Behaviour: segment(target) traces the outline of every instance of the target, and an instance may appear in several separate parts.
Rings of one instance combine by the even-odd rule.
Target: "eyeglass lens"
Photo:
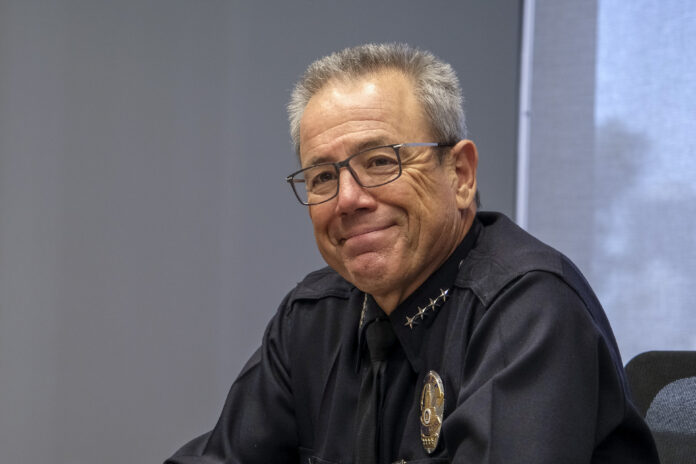
[[[347,166],[358,183],[364,187],[375,187],[392,181],[400,175],[400,164],[395,149],[391,147],[378,147],[357,154],[347,159]],[[306,203],[312,204],[323,202],[337,194],[338,190],[339,167],[331,162],[310,167],[295,176],[295,181],[293,185],[299,197]]]

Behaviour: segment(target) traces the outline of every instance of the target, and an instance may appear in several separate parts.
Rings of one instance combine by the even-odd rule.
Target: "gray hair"
[[[300,122],[309,99],[333,79],[354,79],[386,69],[393,69],[401,72],[413,81],[416,98],[420,101],[431,124],[437,142],[448,143],[455,143],[466,137],[465,117],[462,106],[463,97],[457,76],[450,65],[442,61],[429,52],[412,48],[405,44],[365,44],[333,53],[312,63],[294,88],[288,106],[291,139],[298,157],[300,152]]]

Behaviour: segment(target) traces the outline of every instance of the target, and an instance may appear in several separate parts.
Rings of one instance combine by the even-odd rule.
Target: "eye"
[[[397,164],[397,160],[393,156],[383,155],[376,155],[369,158],[367,167],[378,167],[393,166]]]
[[[393,152],[385,152],[376,152],[370,153],[362,159],[361,164],[363,170],[370,172],[375,172],[392,171],[398,167],[398,161]]]
[[[320,189],[330,183],[336,180],[336,173],[334,167],[317,167],[306,172],[307,188],[311,191],[316,189]]]

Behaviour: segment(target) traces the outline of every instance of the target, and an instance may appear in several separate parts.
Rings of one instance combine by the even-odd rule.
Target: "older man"
[[[311,273],[285,298],[265,334],[263,344],[233,384],[217,427],[182,448],[168,463],[518,463],[658,463],[650,433],[630,402],[618,350],[605,315],[586,281],[565,257],[528,235],[499,213],[477,213],[477,149],[465,136],[460,88],[451,67],[428,53],[400,45],[366,45],[339,52],[313,63],[295,89],[289,107],[292,135],[302,168],[287,178],[298,200],[308,208],[318,248],[330,267]]]

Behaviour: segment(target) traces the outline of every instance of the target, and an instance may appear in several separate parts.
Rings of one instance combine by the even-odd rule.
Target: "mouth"
[[[373,226],[357,228],[346,233],[341,236],[338,241],[339,245],[343,245],[347,242],[353,240],[358,240],[367,238],[374,234],[378,234],[383,231],[389,229],[393,225],[386,225],[384,226]]]

